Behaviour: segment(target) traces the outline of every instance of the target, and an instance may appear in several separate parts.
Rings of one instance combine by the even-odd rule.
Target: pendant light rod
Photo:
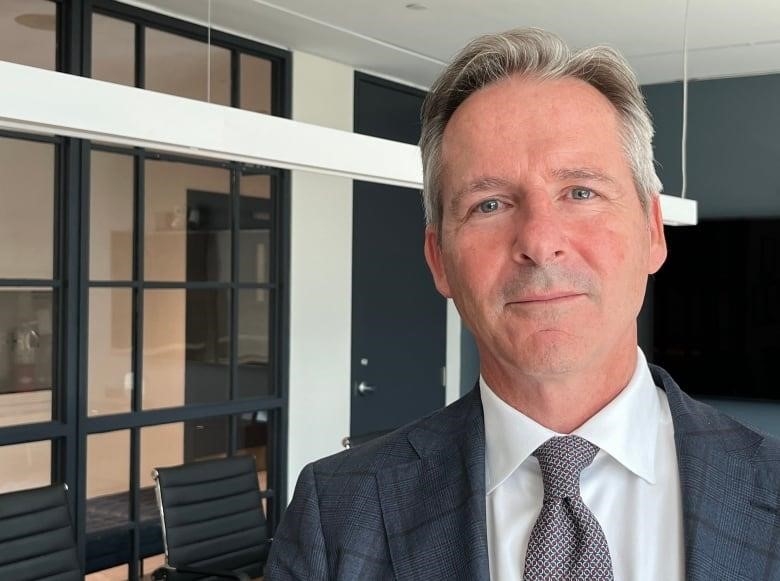
[[[685,0],[684,26],[683,43],[683,101],[682,124],[681,149],[681,164],[682,176],[681,193],[680,197],[685,199],[687,192],[687,146],[688,102],[688,33],[689,11],[690,0]]]
[[[208,24],[207,29],[207,95],[207,102],[211,103],[211,42],[212,20],[212,0],[207,0],[207,20]]]

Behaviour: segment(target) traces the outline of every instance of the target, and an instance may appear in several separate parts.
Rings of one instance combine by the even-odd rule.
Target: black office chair
[[[249,455],[191,463],[175,467],[155,469],[152,474],[156,484],[157,499],[161,517],[166,559],[166,565],[153,572],[154,579],[182,580],[235,579],[245,580],[261,576],[270,546],[267,523],[261,507],[261,499],[273,496],[271,491],[259,492],[255,459]]]
[[[46,579],[61,581],[78,581],[83,579],[78,557],[74,532],[69,510],[65,484],[57,484],[40,488],[0,494],[0,580],[35,581]]]

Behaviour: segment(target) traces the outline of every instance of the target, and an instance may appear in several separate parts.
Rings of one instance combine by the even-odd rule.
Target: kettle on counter
[[[20,324],[12,333],[11,341],[12,345],[12,365],[14,381],[14,387],[12,391],[30,391],[38,388],[36,378],[36,362],[40,345],[40,337],[34,325],[28,322]]]

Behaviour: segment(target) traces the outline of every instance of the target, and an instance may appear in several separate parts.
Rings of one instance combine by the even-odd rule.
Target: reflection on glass
[[[228,396],[230,339],[229,334],[229,294],[228,289],[146,290],[144,305],[144,333],[143,364],[144,372],[143,405],[145,409],[224,401]]]
[[[52,417],[52,390],[47,390],[29,392],[13,393],[0,393],[0,427],[50,421]]]
[[[269,436],[271,432],[269,428],[269,416],[271,412],[263,410],[236,416],[237,444],[236,455],[249,455],[254,456],[258,473],[258,482],[260,490],[268,490],[269,470],[271,461],[269,452],[272,448],[269,441]],[[267,515],[267,501],[263,499],[263,510]]]
[[[52,364],[53,328],[52,289],[0,288],[0,394],[28,394],[35,391],[52,389]],[[20,405],[25,404],[16,411],[28,418],[14,423],[27,423],[31,421],[45,421],[51,419],[51,410],[38,409],[37,399],[27,396],[19,398]]]
[[[186,319],[186,290],[147,290],[144,295],[143,352],[143,407],[146,409],[179,406],[183,405],[185,400],[185,379],[186,357],[185,347]]]
[[[99,14],[92,14],[92,51],[91,74],[92,78],[135,87],[135,24]]]
[[[88,532],[115,527],[126,523],[129,518],[129,500],[130,430],[122,430],[111,432],[89,435],[87,439],[87,497],[86,520]]]
[[[145,165],[145,276],[146,280],[171,281],[228,281],[230,276],[230,222],[229,171],[222,168],[161,161],[148,161]]]
[[[272,250],[270,233],[273,221],[273,208],[271,196],[271,176],[262,174],[251,175],[247,172],[242,175],[240,185],[241,190],[240,205],[240,237],[238,262],[239,278],[240,282],[252,282],[263,283],[268,282]]]
[[[56,19],[57,3],[46,0],[3,0],[0,4],[0,60],[7,61],[55,71],[56,63]]]
[[[132,289],[91,288],[89,297],[88,368],[88,415],[92,416],[126,412],[131,410],[132,381]]]
[[[206,43],[190,39],[151,28],[146,28],[145,37],[145,88],[151,90],[228,106],[230,105],[230,50],[212,45],[210,51],[211,75],[208,74],[208,47]]]
[[[27,141],[0,137],[0,175],[2,179],[0,196],[0,278],[36,278],[51,279],[53,266],[54,170],[55,149],[53,144]]]
[[[260,289],[240,289],[238,293],[238,343],[237,347],[238,369],[238,397],[255,397],[273,394],[273,386],[271,380],[269,358],[269,313],[270,295],[269,291]]]
[[[270,199],[272,194],[271,187],[271,176],[264,170],[260,168],[245,168],[242,173],[240,187],[242,197],[260,198],[265,199]],[[270,216],[264,219],[270,220]]]
[[[240,54],[240,65],[241,74],[240,83],[240,108],[261,113],[271,114],[272,104],[272,64],[269,60],[245,54]]]
[[[133,157],[98,151],[92,151],[90,163],[90,280],[132,280],[133,236],[133,196],[134,180]]]
[[[45,486],[51,484],[51,442],[47,440],[14,445],[0,446],[0,467],[13,468],[0,470],[0,494],[13,491]]]

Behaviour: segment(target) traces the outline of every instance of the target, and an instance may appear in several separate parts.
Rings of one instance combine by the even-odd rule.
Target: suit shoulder
[[[777,462],[779,474],[780,472],[780,439],[771,435],[763,434],[764,440],[758,450],[756,456],[759,461]]]
[[[478,392],[472,391],[447,407],[439,409],[424,417],[411,422],[397,429],[357,446],[315,461],[312,466],[315,476],[325,476],[350,473],[359,474],[373,474],[380,470],[390,466],[403,464],[419,459],[420,455],[415,442],[420,434],[424,434],[426,445],[444,447],[448,446],[463,428],[464,423],[463,419],[473,410],[475,403],[480,401]]]
[[[665,370],[656,366],[651,366],[654,379],[666,392],[674,422],[676,435],[686,440],[688,446],[717,446],[728,455],[748,461],[757,469],[780,482],[780,439],[774,437],[747,425],[708,404],[694,399],[686,394],[682,390]]]

